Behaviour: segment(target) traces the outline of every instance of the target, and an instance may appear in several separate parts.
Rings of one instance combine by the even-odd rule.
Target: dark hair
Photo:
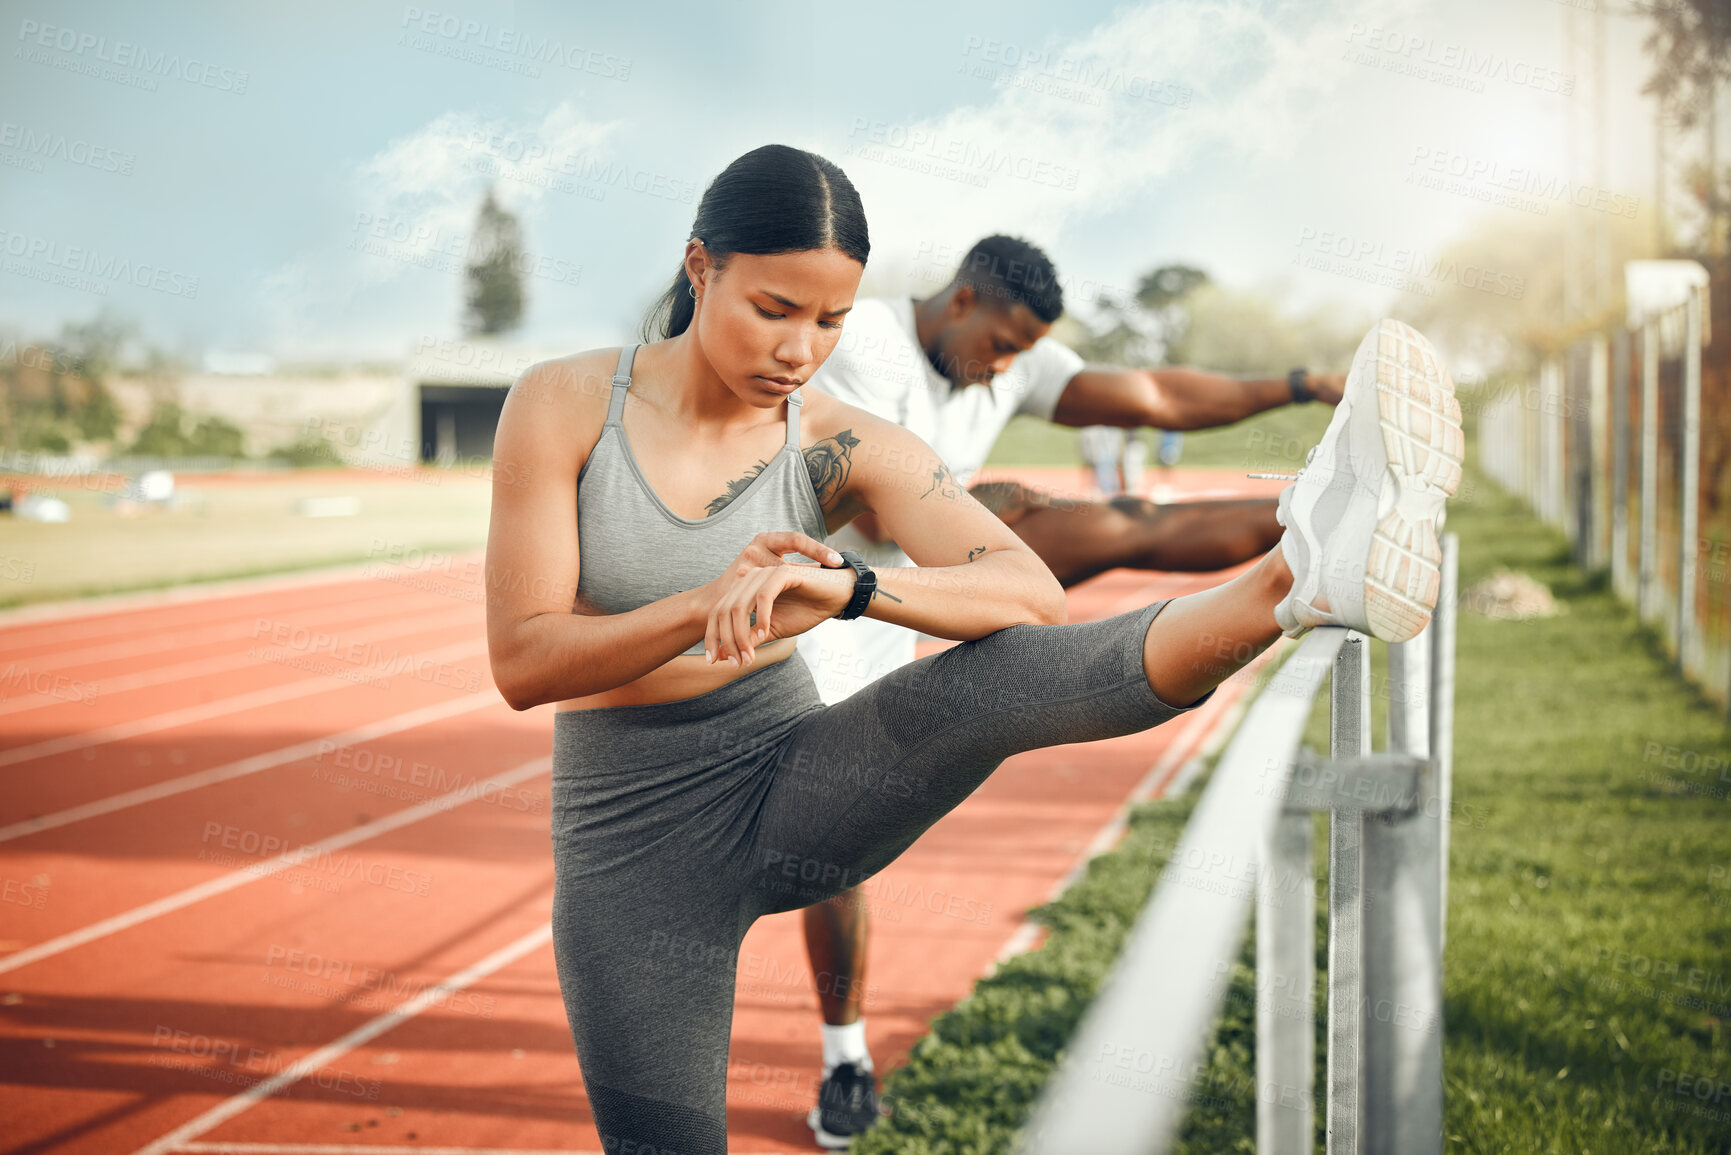
[[[1063,313],[1063,299],[1055,268],[1045,253],[1027,241],[1004,235],[992,235],[977,242],[964,258],[951,284],[968,284],[981,297],[993,300],[1006,310],[1019,303],[1025,305],[1043,321],[1051,323]]]
[[[773,143],[753,150],[734,160],[710,183],[699,204],[690,237],[700,239],[718,271],[734,253],[760,255],[834,248],[864,265],[870,248],[867,224],[858,192],[840,168],[820,155]],[[641,332],[645,341],[676,336],[688,329],[696,305],[689,292],[690,283],[683,262],[671,285],[651,309]]]

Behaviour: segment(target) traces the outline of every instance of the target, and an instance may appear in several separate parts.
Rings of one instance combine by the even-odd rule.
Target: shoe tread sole
[[[1366,620],[1375,636],[1388,641],[1406,641],[1425,629],[1439,594],[1441,551],[1436,519],[1413,514],[1453,495],[1459,489],[1464,443],[1460,409],[1450,380],[1433,348],[1422,335],[1398,321],[1379,322],[1375,364],[1378,417],[1390,473],[1400,490],[1393,508],[1380,518],[1373,535],[1364,588]]]

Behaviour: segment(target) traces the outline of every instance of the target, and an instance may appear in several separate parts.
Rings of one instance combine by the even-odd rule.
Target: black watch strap
[[[856,581],[850,602],[836,615],[839,620],[852,620],[862,615],[877,587],[876,574],[856,551],[840,551],[840,558],[856,572]]]
[[[1292,403],[1301,403],[1313,400],[1314,396],[1309,389],[1307,369],[1301,367],[1290,370],[1288,380]]]

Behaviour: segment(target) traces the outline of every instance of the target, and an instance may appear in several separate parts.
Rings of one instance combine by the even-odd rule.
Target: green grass
[[[1564,541],[1478,477],[1450,507],[1450,527],[1461,539],[1463,589],[1504,565],[1548,584],[1567,612],[1548,619],[1512,623],[1464,613],[1459,621],[1456,750],[1445,982],[1446,1135],[1449,1151],[1482,1153],[1731,1152],[1731,1075],[1731,745],[1721,712],[1675,675],[1652,638],[1598,578],[1572,568]],[[1094,862],[1078,885],[1034,916],[1052,929],[1045,947],[1010,961],[934,1025],[885,1087],[897,1115],[856,1142],[855,1152],[964,1153],[1005,1151],[1140,909],[1195,800],[1193,793],[1140,807],[1120,848]],[[1253,1152],[1253,1007],[1249,942],[1197,1088],[1214,1102],[1191,1112],[1183,1137],[1186,1152]],[[1320,704],[1307,739],[1320,748],[1325,740]],[[1319,993],[1327,953],[1318,936]],[[1318,878],[1327,871],[1319,823]]]
[[[1185,434],[1180,466],[1240,469],[1249,471],[1294,472],[1302,465],[1305,452],[1320,439],[1333,410],[1323,404],[1281,407],[1232,426]],[[1058,426],[1026,416],[1018,416],[1005,428],[988,459],[987,465],[1080,466],[1082,460],[1077,443],[1078,429]]]
[[[73,512],[69,524],[43,524],[6,519],[5,541],[0,544],[0,607],[296,571],[387,558],[393,550],[454,552],[479,549],[485,544],[490,494],[489,481],[469,470],[444,471],[425,466],[386,477],[345,470],[311,468],[262,472],[239,483],[187,472],[177,475],[181,505],[130,517],[112,505],[109,492],[88,486],[93,479],[13,477],[11,483],[66,499]],[[1277,409],[1236,427],[1187,435],[1182,465],[1294,471],[1326,425],[1329,410],[1321,406]],[[992,454],[992,464],[1080,465],[1075,446],[1076,431],[1023,417],[1012,422]],[[293,512],[297,498],[336,496],[359,497],[359,516],[311,520]]]

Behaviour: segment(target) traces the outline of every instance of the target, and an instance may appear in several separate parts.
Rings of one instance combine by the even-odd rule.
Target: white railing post
[[[1588,383],[1589,403],[1588,419],[1589,435],[1586,449],[1587,487],[1590,513],[1591,539],[1585,554],[1591,567],[1596,568],[1605,565],[1609,551],[1610,521],[1610,498],[1607,471],[1610,430],[1609,344],[1603,334],[1595,334],[1588,341],[1589,373]]]
[[[1315,1038],[1315,885],[1313,865],[1313,813],[1306,811],[1282,811],[1276,819],[1264,849],[1265,869],[1257,883],[1255,1016],[1258,1155],[1308,1155],[1313,1151]]]
[[[1702,295],[1698,288],[1690,291],[1686,308],[1686,330],[1683,354],[1682,418],[1680,435],[1679,552],[1678,610],[1676,636],[1678,668],[1687,675],[1699,670],[1697,643],[1703,641],[1702,632],[1696,629],[1696,570],[1699,554],[1698,498],[1700,450]]]
[[[1630,441],[1628,392],[1629,380],[1630,331],[1620,325],[1614,337],[1611,392],[1612,478],[1611,509],[1611,562],[1613,586],[1618,595],[1627,598],[1632,596],[1628,550],[1628,522]]]
[[[1459,564],[1457,535],[1445,534],[1442,539],[1441,584],[1437,606],[1430,629],[1429,720],[1430,756],[1436,768],[1440,816],[1438,958],[1446,948],[1450,832],[1452,823],[1452,782],[1455,681],[1456,625],[1459,608]]]
[[[1648,317],[1641,330],[1642,370],[1640,387],[1641,415],[1639,563],[1636,606],[1638,619],[1647,622],[1655,612],[1657,577],[1657,484],[1658,416],[1657,387],[1659,356],[1659,327],[1655,319]]]
[[[1360,1012],[1364,1001],[1361,951],[1362,899],[1362,844],[1366,816],[1363,811],[1332,809],[1330,815],[1329,912],[1328,962],[1326,1148],[1328,1155],[1355,1155],[1359,1152],[1360,1090],[1362,1079],[1362,1046]],[[1365,757],[1371,750],[1368,638],[1351,633],[1336,658],[1331,689],[1331,756],[1337,759]]]
[[[1363,860],[1364,891],[1363,962],[1365,1000],[1362,1017],[1362,1149],[1373,1155],[1440,1155],[1442,1147],[1440,828],[1437,775],[1429,759],[1428,656],[1431,634],[1427,631],[1408,641],[1389,646],[1389,752],[1425,759],[1410,811],[1368,817],[1364,825]]]

